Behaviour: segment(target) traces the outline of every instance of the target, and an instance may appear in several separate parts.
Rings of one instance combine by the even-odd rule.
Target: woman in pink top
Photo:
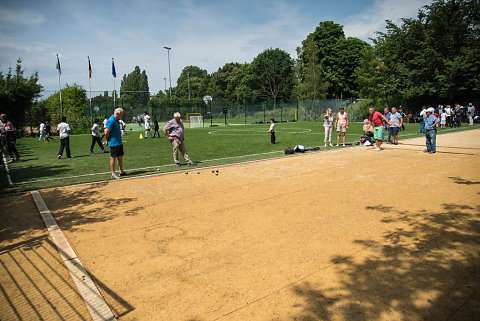
[[[345,113],[344,108],[343,106],[340,106],[339,111],[337,114],[335,122],[335,129],[336,127],[338,133],[337,136],[337,145],[335,146],[339,146],[340,136],[341,135],[343,135],[343,146],[345,146],[345,138],[346,132],[348,128],[348,124],[349,122],[347,113]]]

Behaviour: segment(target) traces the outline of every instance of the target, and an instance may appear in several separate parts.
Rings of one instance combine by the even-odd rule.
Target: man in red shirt
[[[374,138],[376,142],[376,145],[375,150],[377,151],[381,150],[382,138],[382,134],[384,126],[384,122],[388,124],[389,125],[391,125],[389,121],[379,112],[377,111],[372,107],[370,107],[369,110],[370,115],[369,117],[370,123],[374,130]]]

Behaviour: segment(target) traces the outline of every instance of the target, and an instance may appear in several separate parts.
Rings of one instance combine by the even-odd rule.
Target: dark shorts
[[[116,158],[124,155],[123,145],[118,145],[120,146],[116,146],[110,147],[110,151],[111,157]]]
[[[390,127],[389,130],[390,135],[394,136],[398,135],[399,129],[399,127]]]

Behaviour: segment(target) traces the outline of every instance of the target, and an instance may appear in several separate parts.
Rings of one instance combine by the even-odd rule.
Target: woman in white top
[[[324,131],[325,135],[324,140],[324,147],[327,147],[327,141],[329,142],[329,146],[332,147],[334,146],[331,143],[331,139],[333,128],[333,122],[332,109],[328,108],[325,113],[324,120]]]
[[[335,146],[339,146],[340,137],[342,134],[343,138],[343,146],[345,146],[345,138],[346,132],[348,128],[348,124],[349,122],[347,113],[345,113],[344,108],[343,106],[340,106],[339,111],[337,114],[335,124],[338,133],[337,138],[337,145]]]

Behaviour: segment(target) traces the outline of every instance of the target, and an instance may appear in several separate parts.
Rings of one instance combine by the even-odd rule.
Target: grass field
[[[301,144],[308,147],[320,146],[322,152],[333,148],[323,149],[323,122],[278,123],[276,127],[277,144],[271,146],[268,131],[268,125],[234,125],[227,127],[220,127],[190,129],[186,128],[186,145],[190,158],[199,163],[197,167],[206,167],[282,156],[285,148]],[[18,138],[18,149],[22,157],[21,161],[9,164],[13,186],[9,188],[5,173],[0,174],[0,193],[8,193],[110,179],[108,159],[110,154],[101,154],[97,145],[94,149],[96,155],[89,155],[91,135],[73,135],[70,141],[73,159],[57,159],[59,141],[47,143],[39,142],[37,138]],[[142,128],[135,124],[127,127],[128,135],[123,137],[125,151],[124,168],[131,175],[141,175],[179,170],[173,164],[171,146],[163,136],[159,139],[139,139]],[[362,133],[362,123],[352,123],[347,134],[347,141],[353,143],[359,140]],[[406,130],[400,133],[400,139],[417,137],[419,124],[406,124]],[[191,169],[189,166],[182,166],[180,170]],[[463,126],[460,130],[467,130],[469,126]],[[452,132],[450,128],[439,132]],[[332,141],[336,142],[336,132]]]

